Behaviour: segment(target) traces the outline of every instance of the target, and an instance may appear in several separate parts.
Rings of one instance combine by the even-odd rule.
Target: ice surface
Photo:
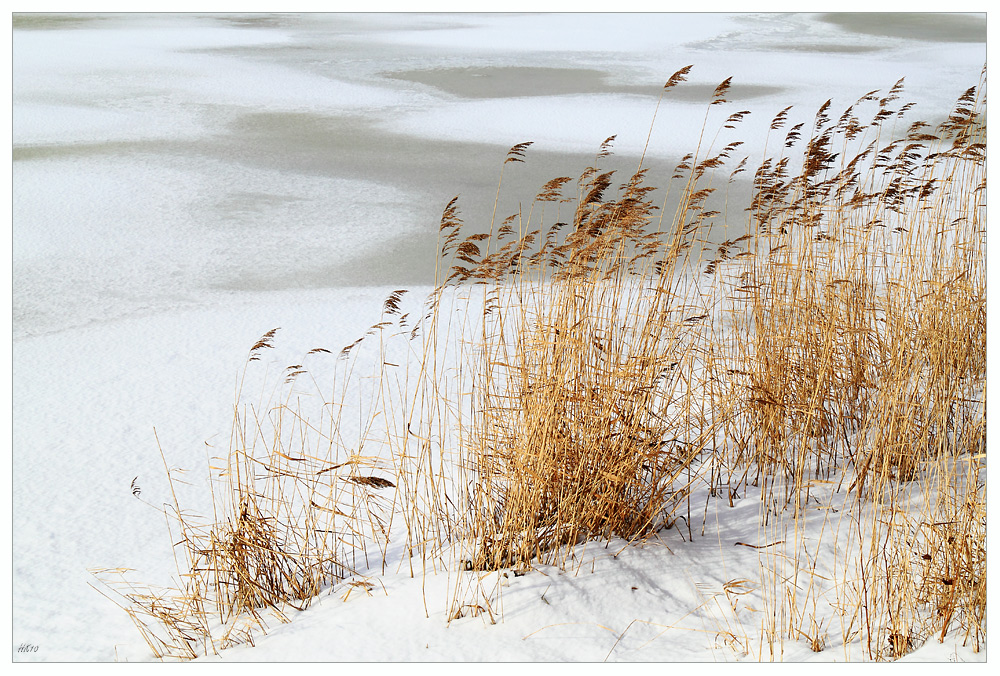
[[[459,15],[453,18],[463,25],[450,27],[446,24],[437,30],[405,31],[376,34],[375,39],[439,49],[443,47],[474,51],[487,50],[508,54],[512,52],[561,52],[599,54],[609,53],[658,51],[665,47],[715,37],[732,29],[738,19],[724,15],[696,14],[641,14],[574,13],[539,15]]]
[[[784,106],[795,103],[792,120],[807,120],[828,97],[839,111],[871,89],[885,89],[905,75],[920,114],[939,119],[962,91],[976,81],[984,56],[981,43],[943,42],[852,32],[816,15],[578,14],[568,15],[296,15],[271,17],[171,15],[115,16],[47,29],[13,31],[13,72],[15,314],[17,335],[80,325],[72,310],[85,295],[95,300],[84,314],[92,322],[134,311],[133,289],[147,289],[148,308],[168,308],[244,278],[247,290],[300,284],[301,276],[273,272],[298,260],[310,285],[351,283],[357,258],[394,240],[396,248],[433,235],[437,214],[451,196],[462,193],[474,207],[486,202],[504,149],[525,140],[535,141],[532,157],[578,157],[571,167],[538,177],[537,182],[584,167],[600,142],[617,133],[616,153],[637,158],[647,143],[659,87],[675,69],[694,63],[690,82],[664,98],[646,153],[665,162],[693,149],[713,87],[732,75],[734,104],[712,111],[706,127],[709,137],[736,108],[753,112],[733,137],[746,141],[746,154],[761,150],[767,121]],[[575,69],[589,73],[584,93],[477,99],[389,75],[442,68]],[[410,260],[399,277],[383,266],[370,283],[430,281],[430,265]],[[67,260],[85,258],[94,276],[67,269]],[[393,162],[416,151],[429,171],[410,161]],[[247,123],[269,117],[278,127]],[[275,169],[265,180],[256,168]],[[135,264],[120,262],[124,250]]]
[[[745,102],[759,124],[789,103],[806,119],[830,96],[841,109],[871,89],[886,89],[904,75],[920,116],[941,117],[959,94],[977,81],[986,56],[983,43],[940,42],[854,33],[810,15],[658,15],[654,16],[316,15],[266,18],[128,15],[39,30],[13,29],[13,642],[40,645],[39,653],[13,655],[15,660],[76,661],[150,657],[127,616],[88,586],[90,566],[132,566],[142,581],[166,584],[175,573],[163,515],[155,509],[168,498],[153,427],[171,464],[192,469],[191,501],[204,500],[206,456],[227,447],[234,383],[250,345],[267,329],[282,326],[274,367],[280,369],[313,347],[341,348],[378,318],[379,303],[398,282],[427,281],[439,211],[454,193],[472,199],[471,213],[488,212],[505,149],[526,139],[537,142],[529,157],[550,171],[537,182],[584,168],[602,139],[618,133],[620,155],[636,156],[644,145],[657,98],[648,94],[595,93],[477,100],[385,74],[439,68],[541,67],[597,69],[615,86],[658,87],[680,66],[695,64],[691,82],[706,99],[666,101],[657,118],[649,154],[665,161],[690,150],[712,88],[731,74],[735,83],[780,89]],[[233,651],[226,660],[349,659],[603,659],[631,621],[667,622],[699,599],[690,584],[670,571],[700,571],[697,549],[673,559],[667,544],[646,550],[627,550],[620,560],[595,559],[600,576],[579,575],[549,600],[542,575],[514,580],[506,593],[509,624],[493,628],[471,617],[445,628],[440,606],[425,619],[420,578],[387,577],[388,597],[358,593],[342,603],[339,590],[252,649]],[[726,659],[732,656],[705,627],[665,644],[652,624],[634,629],[613,654],[632,659]],[[981,659],[949,645],[926,652],[934,659]],[[136,475],[149,507],[133,497],[129,484]],[[447,580],[437,580],[429,592],[442,603]],[[786,659],[812,657],[799,645]],[[389,631],[399,637],[389,647],[378,641]]]

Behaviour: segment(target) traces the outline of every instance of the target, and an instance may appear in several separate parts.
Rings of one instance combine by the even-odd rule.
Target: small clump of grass
[[[156,658],[189,659],[241,644],[253,644],[255,634],[266,632],[269,621],[288,622],[286,612],[305,610],[320,591],[370,568],[369,550],[378,550],[379,561],[384,559],[393,497],[384,497],[396,484],[384,476],[391,467],[377,458],[360,455],[357,447],[348,449],[338,433],[340,408],[324,404],[320,419],[311,419],[294,403],[292,383],[308,372],[298,363],[280,373],[285,398],[267,406],[263,415],[253,405],[239,405],[248,368],[274,346],[276,328],[266,333],[251,347],[238,388],[229,455],[210,461],[213,515],[207,519],[183,508],[174,489],[179,480],[163,459],[173,499],[164,509],[171,528],[181,585],[176,589],[158,590],[130,583],[123,569],[92,571],[115,596],[116,602],[131,616]],[[325,348],[316,348],[309,355],[329,353]]]

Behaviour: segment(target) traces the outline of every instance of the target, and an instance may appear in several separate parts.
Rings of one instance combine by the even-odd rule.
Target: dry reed
[[[496,620],[498,593],[481,571],[546,563],[568,566],[580,542],[618,537],[634,542],[672,525],[694,538],[693,496],[706,485],[705,502],[757,491],[761,501],[760,580],[739,580],[713,598],[730,644],[750,652],[754,630],[764,643],[756,657],[780,658],[786,639],[822,652],[838,629],[844,645],[860,640],[868,659],[896,659],[929,638],[959,628],[978,649],[985,637],[985,85],[967,90],[943,124],[903,123],[902,79],[884,94],[871,91],[836,117],[827,101],[807,126],[784,109],[768,125],[768,152],[752,174],[752,197],[742,216],[733,214],[724,190],[747,168],[748,157],[735,162],[740,143],[700,137],[674,170],[666,192],[678,206],[669,217],[656,205],[643,163],[615,192],[614,172],[605,167],[615,137],[606,140],[578,181],[558,176],[545,184],[529,207],[497,222],[505,166],[525,161],[530,143],[514,145],[502,163],[493,220],[469,233],[452,199],[440,220],[437,283],[416,320],[402,310],[404,290],[393,292],[383,304],[382,320],[339,354],[345,363],[377,340],[374,379],[361,439],[349,445],[338,433],[353,366],[320,421],[311,421],[285,400],[263,415],[237,410],[220,511],[209,525],[194,525],[175,503],[186,587],[171,598],[126,589],[124,604],[158,656],[190,657],[244,639],[263,626],[262,609],[304,608],[320,590],[374,564],[364,557],[378,549],[384,564],[388,531],[401,520],[411,573],[430,574],[451,551],[451,619],[475,613]],[[840,499],[837,519],[826,516],[818,543],[803,540],[804,519],[821,493]],[[756,628],[738,617],[732,599],[755,588],[765,613]],[[729,77],[716,88],[704,118],[726,102]],[[728,115],[720,132],[734,133],[749,111]],[[405,363],[387,360],[391,341],[403,341]],[[688,78],[689,66],[669,79],[663,96]],[[298,363],[285,371],[285,386],[308,372]],[[253,362],[275,337],[270,331],[252,348]],[[222,642],[214,640],[209,617],[227,627]],[[388,450],[361,454],[365,442]]]

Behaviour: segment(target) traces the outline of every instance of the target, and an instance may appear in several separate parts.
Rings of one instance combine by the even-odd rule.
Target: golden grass
[[[725,188],[747,169],[748,157],[736,162],[739,140],[717,148],[720,134],[733,134],[749,111],[731,113],[713,140],[703,133],[673,172],[666,191],[679,205],[669,217],[654,203],[643,162],[615,192],[614,172],[603,168],[615,137],[608,138],[578,180],[558,176],[544,185],[529,207],[497,222],[504,168],[523,161],[531,143],[516,144],[503,161],[492,223],[467,231],[454,199],[444,209],[439,231],[438,283],[416,321],[401,312],[404,291],[394,291],[383,304],[381,321],[339,354],[346,364],[367,344],[378,353],[361,440],[347,442],[338,431],[354,369],[349,366],[323,420],[311,421],[285,400],[263,415],[237,410],[218,514],[198,527],[175,505],[187,586],[168,601],[126,589],[124,603],[157,655],[187,657],[243,640],[264,627],[262,609],[304,608],[320,590],[372,565],[368,551],[382,555],[396,517],[405,531],[410,571],[427,575],[452,551],[450,617],[499,615],[499,588],[486,589],[482,571],[544,563],[570,565],[579,542],[617,537],[636,542],[664,527],[677,527],[694,538],[698,508],[691,497],[705,484],[707,496],[729,504],[752,488],[761,496],[761,540],[742,544],[760,552],[760,580],[737,580],[724,598],[757,590],[766,612],[753,628],[716,600],[727,637],[746,654],[757,631],[757,658],[780,658],[786,639],[822,652],[832,636],[862,643],[870,660],[896,659],[929,638],[959,627],[978,650],[985,637],[985,134],[983,86],[966,91],[944,124],[902,123],[912,104],[901,105],[902,79],[885,94],[871,91],[835,118],[828,101],[809,123],[790,124],[787,107],[768,126],[767,152],[752,176],[752,202],[731,209]],[[821,542],[805,542],[802,524],[822,488],[840,496],[841,511],[823,523]],[[405,364],[386,360],[391,340],[404,341],[411,356]],[[705,113],[725,104],[729,78],[716,89]],[[248,363],[272,344],[272,331],[254,345]],[[686,81],[689,66],[670,77],[663,93]],[[286,385],[308,372],[298,363],[286,369]],[[211,617],[225,627],[222,641],[207,623]],[[835,561],[820,561],[823,547],[838,551]],[[389,450],[362,456],[366,442]]]

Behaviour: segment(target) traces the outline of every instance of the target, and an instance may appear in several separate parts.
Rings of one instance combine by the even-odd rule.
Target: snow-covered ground
[[[604,138],[617,133],[616,154],[626,162],[642,153],[661,85],[677,68],[694,63],[689,90],[661,106],[647,154],[665,163],[692,149],[713,87],[733,75],[736,100],[759,124],[747,127],[749,155],[775,112],[792,103],[806,121],[828,97],[840,111],[872,89],[887,89],[903,76],[921,119],[938,120],[965,89],[977,83],[985,58],[984,19],[944,16],[908,36],[883,22],[866,31],[814,15],[301,15],[257,17],[188,15],[95,16],[76,21],[15,20],[13,34],[13,270],[12,635],[14,661],[149,660],[148,650],[127,615],[93,589],[90,568],[128,567],[137,582],[167,585],[177,574],[161,505],[169,496],[158,444],[171,464],[188,469],[190,501],[206,500],[207,458],[228,448],[235,386],[250,347],[267,329],[282,327],[268,362],[278,371],[317,346],[337,351],[379,320],[382,301],[391,289],[431,283],[437,223],[446,201],[460,193],[467,220],[489,216],[502,157],[518,141],[534,141],[512,200],[528,200],[549,177],[580,173]],[[248,648],[234,648],[211,660],[403,661],[688,660],[772,659],[766,646],[733,643],[758,621],[729,610],[725,583],[758,574],[756,552],[732,544],[755,535],[759,518],[754,496],[745,496],[720,524],[689,544],[675,528],[639,549],[617,542],[579,546],[578,566],[484,580],[504,614],[494,626],[481,615],[447,622],[450,587],[459,573],[412,578],[393,547],[391,567],[369,590],[338,586]],[[776,659],[860,660],[860,648],[839,644],[840,628],[831,625],[827,650],[813,654],[805,643],[787,643]],[[985,658],[953,643],[929,644],[908,658],[965,661]],[[493,78],[502,96],[490,98],[472,78]]]

